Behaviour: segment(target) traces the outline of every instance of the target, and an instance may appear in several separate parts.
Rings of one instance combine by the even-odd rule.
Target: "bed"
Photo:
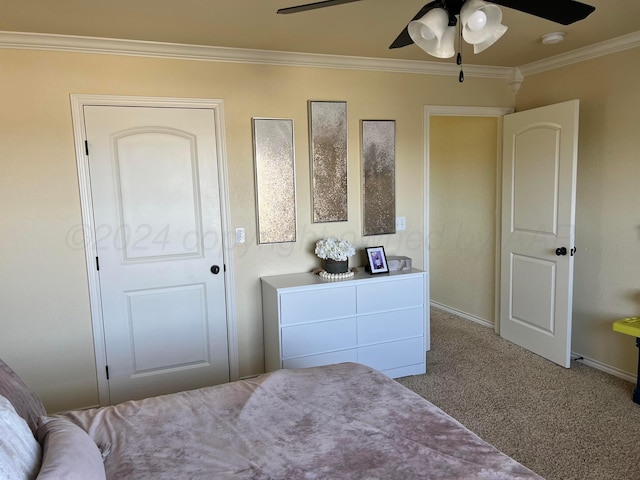
[[[39,398],[9,367],[0,360],[0,479],[36,478],[40,480],[61,479],[288,479],[541,479],[537,475],[487,443],[428,401],[377,371],[361,364],[347,363],[302,369],[280,370],[246,380],[109,406],[47,415]]]

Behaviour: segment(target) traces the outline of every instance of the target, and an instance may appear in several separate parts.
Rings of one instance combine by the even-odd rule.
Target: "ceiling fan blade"
[[[409,35],[408,30],[408,23],[399,35],[389,47],[391,49],[400,48],[414,43]],[[429,11],[433,9],[442,5],[442,1],[436,0],[427,4],[415,15],[411,21],[417,20],[423,16]]]
[[[573,0],[534,1],[528,0],[487,0],[488,2],[493,3],[520,11],[558,23],[563,25],[567,25],[584,19],[595,10],[595,7]]]
[[[277,12],[279,14],[287,14],[294,13],[316,9],[334,6],[342,4],[355,2],[360,0],[324,0],[322,1],[290,7],[278,9]]]

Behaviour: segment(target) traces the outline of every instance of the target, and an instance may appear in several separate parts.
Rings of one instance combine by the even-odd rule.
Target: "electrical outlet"
[[[245,229],[243,228],[236,228],[236,243],[239,244],[245,243]]]
[[[402,216],[404,217],[396,217],[396,231],[402,231],[406,230],[406,217]]]

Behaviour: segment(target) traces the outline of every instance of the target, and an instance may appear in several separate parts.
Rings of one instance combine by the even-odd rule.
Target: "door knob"
[[[220,271],[220,267],[217,265],[213,265],[210,270],[212,274],[217,275]]]
[[[567,250],[566,247],[560,247],[555,250],[555,254],[558,256],[563,256],[567,254]]]

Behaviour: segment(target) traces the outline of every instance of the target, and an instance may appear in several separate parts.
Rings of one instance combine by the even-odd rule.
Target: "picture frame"
[[[367,247],[366,250],[367,262],[369,270],[371,274],[388,273],[389,269],[383,245],[374,247]]]
[[[255,179],[258,240],[258,244],[296,242],[296,175],[295,171],[293,119],[279,118],[269,118],[253,117],[252,122]]]

